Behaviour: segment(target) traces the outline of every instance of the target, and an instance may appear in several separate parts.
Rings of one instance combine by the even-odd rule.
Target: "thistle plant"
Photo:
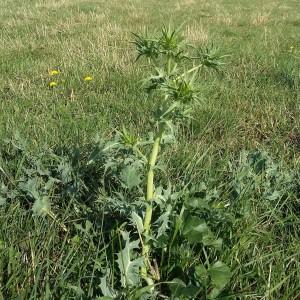
[[[155,93],[155,97],[159,98],[159,105],[155,115],[153,127],[155,130],[151,153],[147,161],[148,169],[146,179],[146,210],[143,222],[143,227],[142,254],[144,258],[144,266],[142,269],[142,275],[149,285],[153,284],[153,275],[153,267],[150,262],[151,247],[150,243],[153,209],[153,203],[156,196],[155,185],[155,171],[160,149],[166,135],[174,135],[178,126],[186,120],[192,118],[192,108],[199,98],[200,91],[197,84],[201,74],[200,70],[204,67],[210,68],[216,70],[222,65],[224,56],[219,53],[218,49],[214,47],[198,48],[193,47],[185,42],[180,29],[174,30],[169,26],[164,26],[159,34],[153,38],[151,37],[134,34],[135,38],[134,43],[138,52],[137,59],[145,57],[153,73],[145,82],[145,88],[148,93]]]

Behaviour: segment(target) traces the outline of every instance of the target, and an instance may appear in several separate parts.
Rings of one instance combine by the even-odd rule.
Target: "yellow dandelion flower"
[[[48,84],[50,85],[48,86],[53,87],[57,86],[57,82],[53,81]]]
[[[92,81],[93,79],[94,78],[90,76],[88,75],[84,77],[84,81]]]
[[[57,70],[52,70],[49,72],[51,76],[54,76],[59,74],[59,71]]]
[[[293,44],[291,47],[290,45],[290,50],[293,50],[294,48]]]

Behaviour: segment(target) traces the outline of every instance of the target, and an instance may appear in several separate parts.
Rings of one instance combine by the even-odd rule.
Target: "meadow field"
[[[210,1],[198,0],[0,0],[0,299],[253,299],[300,300],[300,2],[295,0],[214,0]],[[156,37],[161,34],[161,28],[178,28],[185,41],[199,49],[209,67],[221,58],[219,71],[198,70],[196,82],[197,102],[191,106],[189,120],[172,115],[175,130],[169,135],[161,133],[158,158],[153,159],[153,148],[161,128],[154,116],[163,101],[160,93],[167,93],[165,87],[155,93],[145,93],[145,81],[153,73],[149,63],[153,57],[136,59],[141,48],[136,44],[140,36]],[[151,206],[146,204],[150,173],[155,169],[153,200]],[[149,230],[144,219],[150,206],[154,212]],[[192,65],[189,60],[183,67],[185,74]],[[150,260],[146,276],[142,270]],[[177,69],[177,56],[173,64]]]

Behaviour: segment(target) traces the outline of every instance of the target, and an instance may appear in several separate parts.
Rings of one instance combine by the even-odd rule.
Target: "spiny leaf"
[[[131,218],[133,222],[136,226],[139,233],[142,234],[144,230],[143,222],[142,218],[137,214],[138,213],[132,212]]]
[[[121,285],[124,287],[133,286],[139,284],[140,278],[140,268],[144,265],[144,261],[143,257],[134,258],[134,249],[138,249],[140,241],[138,240],[130,242],[129,233],[124,231],[120,231],[126,243],[124,248],[117,254],[117,263],[119,268],[121,272]]]
[[[169,218],[172,208],[172,206],[170,205],[168,205],[166,211],[159,217],[155,223],[158,224],[157,238],[158,238],[166,233],[166,232],[169,227]]]
[[[129,165],[124,168],[121,173],[121,179],[124,185],[130,190],[135,187],[139,186],[141,181],[140,175],[138,171],[136,166],[132,165]]]
[[[131,33],[134,35],[135,39],[132,43],[135,44],[138,54],[136,61],[142,56],[144,56],[148,58],[157,58],[159,54],[158,43],[158,41],[154,39],[151,39],[147,37],[147,33],[146,32],[145,37],[139,35],[135,33]]]
[[[32,210],[35,215],[39,215],[42,216],[48,214],[50,210],[50,202],[48,196],[44,196],[42,197],[38,197],[40,198],[36,199],[33,205]]]
[[[106,274],[100,279],[100,283],[99,286],[104,297],[98,298],[104,300],[112,299],[116,296],[116,292],[111,288],[107,285],[108,278],[110,275],[110,269],[107,269]]]

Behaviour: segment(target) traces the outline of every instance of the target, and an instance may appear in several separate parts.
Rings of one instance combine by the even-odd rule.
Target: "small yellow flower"
[[[49,83],[49,85],[51,88],[57,86],[57,82],[53,81]]]
[[[90,76],[88,75],[84,77],[84,81],[92,81],[93,79],[94,78]]]
[[[54,76],[59,74],[59,71],[57,70],[52,70],[49,72],[51,76]]]
[[[293,44],[291,47],[290,45],[290,50],[293,50],[294,48]]]

